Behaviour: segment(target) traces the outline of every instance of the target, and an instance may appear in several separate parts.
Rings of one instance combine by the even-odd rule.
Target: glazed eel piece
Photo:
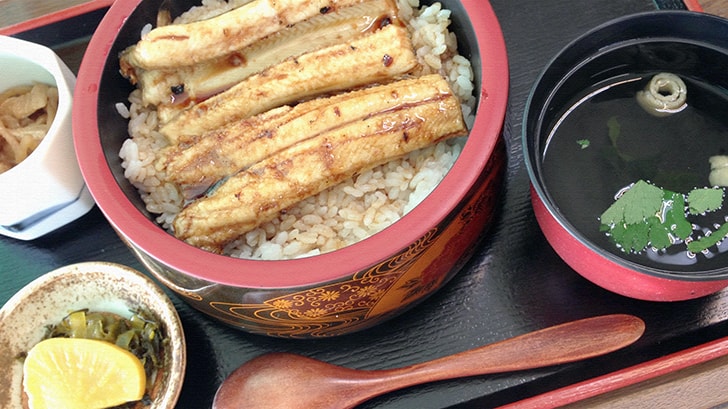
[[[274,218],[284,209],[347,179],[358,173],[445,139],[466,134],[467,130],[462,115],[459,99],[450,91],[444,93],[438,92],[435,96],[431,95],[396,108],[373,113],[361,120],[350,122],[297,143],[235,174],[222,183],[208,195],[190,203],[178,214],[173,224],[175,235],[190,244],[212,252],[221,253],[226,245],[241,235]]]
[[[186,200],[192,199],[208,190],[214,183],[294,144],[340,126],[364,119],[377,113],[399,109],[409,105],[435,99],[450,92],[448,84],[438,73],[421,77],[406,79],[383,85],[370,87],[337,95],[332,97],[315,99],[292,106],[284,106],[253,117],[232,123],[222,128],[207,132],[200,136],[165,149],[161,155],[158,166],[165,169],[169,180],[178,185]]]
[[[182,24],[174,24],[158,27],[152,30],[137,43],[124,51],[123,59],[131,66],[147,69],[167,68],[188,65],[223,56],[250,44],[287,27],[315,16],[332,10],[361,2],[363,0],[255,0],[213,18]]]
[[[184,108],[228,89],[248,77],[288,58],[295,57],[319,49],[348,41],[389,24],[402,24],[397,19],[398,8],[394,0],[363,0],[358,3],[327,10],[308,19],[286,27],[266,37],[224,55],[193,64],[159,69],[146,69],[135,66],[129,61],[130,51],[123,53],[120,61],[122,74],[141,90],[143,105],[155,105],[160,107],[160,119],[163,123],[168,121]]]
[[[160,132],[172,143],[218,128],[230,122],[252,116],[277,107],[331,92],[341,91],[379,82],[386,82],[414,70],[419,65],[407,29],[399,25],[388,25],[380,29],[356,39],[292,58],[249,77],[228,90],[203,101],[181,112],[173,119],[161,127]]]

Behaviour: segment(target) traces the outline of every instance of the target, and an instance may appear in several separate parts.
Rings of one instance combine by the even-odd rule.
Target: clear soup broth
[[[728,94],[725,89],[686,75],[679,75],[687,87],[687,105],[682,111],[661,118],[649,113],[638,104],[635,96],[657,73],[668,71],[663,69],[622,75],[603,81],[574,98],[568,109],[557,115],[542,146],[542,167],[543,181],[553,201],[566,219],[592,243],[617,255],[641,264],[664,270],[691,271],[715,269],[728,265],[728,240],[710,248],[707,252],[694,255],[686,251],[685,245],[675,245],[660,251],[649,249],[636,254],[625,253],[601,230],[599,217],[615,200],[615,195],[622,189],[639,180],[644,180],[665,189],[684,194],[697,187],[709,187],[710,157],[716,155],[728,155]],[[724,224],[728,215],[728,198],[724,208],[695,219],[687,218],[698,227],[715,231],[715,225]]]

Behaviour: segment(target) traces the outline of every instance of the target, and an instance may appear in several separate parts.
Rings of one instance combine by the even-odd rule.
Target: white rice
[[[456,138],[412,153],[402,158],[365,172],[343,183],[305,200],[281,213],[279,217],[245,234],[226,248],[226,254],[236,257],[258,259],[286,259],[315,255],[335,250],[369,237],[395,222],[422,201],[443,178],[459,155],[465,140]],[[148,211],[156,215],[156,222],[170,231],[172,222],[184,203],[176,185],[166,181],[165,170],[155,168],[156,154],[168,143],[159,132],[156,111],[142,107],[139,90],[135,90],[129,97],[129,108],[122,104],[117,107],[121,115],[129,119],[130,138],[125,141],[119,153],[126,177],[139,191]],[[418,0],[397,0],[401,15],[410,28],[418,57],[424,68],[422,73],[439,73],[447,78],[454,91],[461,99],[466,122],[472,126],[475,99],[473,92],[473,72],[469,61],[458,54],[456,38],[448,29],[450,22],[450,11],[442,8],[440,3],[421,7]],[[178,18],[179,22],[211,17],[249,0],[203,0],[201,6],[194,7]]]

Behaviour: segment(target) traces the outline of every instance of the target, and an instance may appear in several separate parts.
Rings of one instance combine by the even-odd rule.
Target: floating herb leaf
[[[602,224],[611,225],[625,224],[629,225],[643,223],[648,217],[656,215],[662,207],[663,197],[663,190],[644,181],[640,180],[631,187],[618,198],[600,217]]]
[[[582,149],[587,149],[590,145],[590,140],[586,139],[579,139],[581,140],[577,140],[576,142],[581,148]]]
[[[619,146],[619,140],[621,136],[621,124],[616,116],[613,116],[608,119],[607,124],[609,138],[611,142],[612,147],[614,151],[622,161],[627,162],[632,162],[636,159],[633,156],[626,153],[621,150]]]
[[[657,249],[664,249],[674,244],[670,234],[670,227],[662,222],[658,217],[653,217],[648,220],[649,224],[649,245]],[[646,244],[642,249],[647,248]]]
[[[692,190],[688,195],[689,210],[691,214],[696,215],[717,210],[722,206],[724,193],[723,189],[715,188],[701,188]]]
[[[640,180],[623,193],[600,217],[601,224],[600,231],[606,232],[622,251],[638,253],[649,247],[659,250],[665,249],[681,241],[687,243],[687,250],[694,253],[699,253],[717,244],[728,236],[728,223],[723,224],[712,233],[695,240],[689,240],[693,232],[693,224],[687,219],[687,215],[700,215],[720,209],[723,205],[724,190],[719,188],[701,188],[692,190],[687,196],[682,194],[663,189],[644,181]]]
[[[682,240],[686,240],[692,233],[692,224],[687,219],[684,211],[685,207],[685,199],[684,195],[666,190],[664,196],[665,202],[668,206],[663,213],[663,224],[669,227],[669,231],[673,236]]]
[[[613,116],[608,119],[607,124],[609,137],[611,142],[613,146],[617,146],[621,131],[621,126],[616,116]]]
[[[728,235],[728,223],[724,223],[726,224],[721,225],[718,229],[711,234],[690,242],[687,245],[687,249],[692,252],[696,254],[708,249],[722,240]]]
[[[614,225],[610,230],[610,234],[613,240],[626,252],[638,252],[645,248],[649,243],[649,223],[646,219],[646,223],[636,224],[626,224],[622,223]]]

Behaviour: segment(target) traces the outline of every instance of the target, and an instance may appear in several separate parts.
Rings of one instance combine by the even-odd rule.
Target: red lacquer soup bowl
[[[714,158],[725,156],[728,128],[725,118],[727,78],[722,69],[728,61],[728,22],[721,18],[693,12],[647,12],[620,18],[589,31],[565,47],[546,67],[532,90],[524,117],[523,142],[535,214],[547,240],[564,261],[585,278],[606,289],[625,296],[650,301],[677,301],[707,296],[728,286],[728,257],[725,236],[703,246],[700,240],[721,232],[719,226],[725,222],[725,207],[697,210],[693,189],[724,196],[724,185],[716,186]]]

